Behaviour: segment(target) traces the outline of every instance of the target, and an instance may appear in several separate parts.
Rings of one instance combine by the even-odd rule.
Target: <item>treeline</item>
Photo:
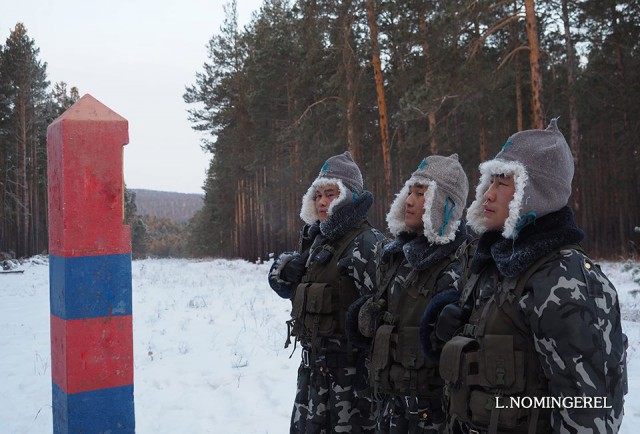
[[[140,189],[131,189],[135,194],[137,213],[143,216],[150,215],[160,217],[165,217],[183,223],[188,222],[193,216],[198,211],[202,208],[202,194],[196,194],[182,193]]]
[[[178,221],[172,218],[146,214],[142,215],[139,206],[138,194],[147,190],[125,189],[125,219],[124,223],[131,228],[132,256],[135,260],[150,257],[184,257],[189,256],[189,250],[187,244],[189,229],[188,223],[184,221]]]
[[[46,133],[48,125],[79,99],[79,91],[74,87],[68,88],[63,81],[51,86],[47,78],[46,63],[39,59],[39,50],[22,23],[17,23],[4,45],[0,45],[0,253],[2,257],[17,258],[48,252],[47,193],[47,141]],[[135,204],[135,192],[125,189],[125,223],[132,228],[132,253],[135,258],[150,256],[186,256],[187,224],[167,218],[163,219],[150,216],[140,216]],[[177,218],[186,213],[193,215],[196,205],[195,200],[183,199],[175,211]]]
[[[48,249],[46,155],[46,130],[48,125],[79,98],[78,91],[74,86],[69,89],[63,81],[50,87],[46,72],[47,64],[39,59],[39,51],[22,23],[17,23],[4,44],[0,46],[0,252],[6,252],[9,256],[22,257],[41,253]]]
[[[377,197],[371,221],[384,229],[384,217],[395,191],[426,155],[458,153],[474,188],[479,163],[495,155],[511,132],[531,128],[544,128],[551,118],[560,116],[559,124],[573,150],[577,169],[571,203],[587,236],[585,246],[594,256],[609,257],[632,254],[633,228],[640,223],[637,193],[640,189],[640,168],[637,142],[640,111],[640,4],[636,1],[591,0],[513,1],[266,0],[247,26],[238,27],[235,0],[226,5],[226,21],[208,43],[208,60],[184,94],[193,128],[207,134],[202,147],[211,154],[203,210],[195,217],[189,244],[193,254],[253,259],[296,246],[300,199],[326,158],[348,148],[364,172],[365,187]]]

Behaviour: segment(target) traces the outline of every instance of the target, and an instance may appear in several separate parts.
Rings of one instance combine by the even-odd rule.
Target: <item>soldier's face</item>
[[[488,190],[484,194],[483,213],[484,225],[490,230],[502,230],[505,222],[509,215],[509,204],[513,198],[515,190],[515,185],[513,176],[497,175],[493,175],[491,179],[491,183]]]
[[[409,188],[409,194],[405,201],[405,209],[404,222],[407,227],[419,233],[423,233],[424,227],[423,220],[425,195],[429,187],[418,184],[414,185]]]
[[[325,221],[328,217],[328,210],[330,205],[339,195],[339,187],[335,184],[327,184],[317,188],[315,196],[315,205],[317,213],[318,213],[320,222]]]

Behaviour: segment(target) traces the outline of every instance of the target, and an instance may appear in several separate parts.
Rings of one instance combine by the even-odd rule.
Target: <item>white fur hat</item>
[[[513,134],[493,160],[486,161],[479,166],[481,175],[476,191],[476,198],[467,211],[468,224],[475,232],[481,234],[488,230],[484,225],[483,212],[484,195],[490,186],[492,176],[502,174],[514,177],[515,188],[514,196],[509,205],[509,214],[503,227],[502,236],[509,239],[515,239],[522,228],[545,215],[558,210],[567,205],[571,192],[571,185],[574,172],[573,156],[565,139],[557,126],[557,119],[553,119],[545,130],[528,130]]]
[[[386,218],[390,230],[393,235],[397,235],[401,232],[413,232],[404,223],[405,202],[409,194],[410,187],[417,184],[428,187],[424,204],[423,222],[424,226],[424,234],[430,242],[437,244],[445,244],[454,240],[466,203],[468,192],[468,179],[458,160],[457,153],[447,157],[434,155],[423,159],[418,168],[405,183],[393,202]]]
[[[357,199],[364,191],[362,175],[348,150],[343,153],[329,158],[323,165],[317,177],[303,196],[300,214],[301,219],[308,224],[312,224],[320,219],[315,206],[315,197],[316,191],[319,187],[330,184],[336,184],[339,189],[339,196],[330,205],[328,211],[328,216],[331,216],[334,210],[351,200]]]

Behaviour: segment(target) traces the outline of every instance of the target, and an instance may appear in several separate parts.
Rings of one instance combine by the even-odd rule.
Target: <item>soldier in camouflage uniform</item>
[[[444,307],[435,328],[436,337],[446,342],[441,354],[440,371],[447,384],[445,394],[448,400],[448,431],[458,433],[616,433],[622,421],[626,376],[625,337],[622,332],[619,307],[616,290],[599,268],[578,246],[584,234],[575,224],[572,212],[568,205],[574,168],[572,154],[554,119],[546,130],[528,130],[512,135],[495,158],[480,165],[481,175],[475,198],[467,213],[469,225],[481,236],[470,267],[472,273],[458,302]]]
[[[387,216],[388,227],[395,238],[382,249],[376,295],[362,297],[353,304],[347,315],[347,334],[355,343],[372,341],[369,369],[372,395],[381,398],[377,432],[395,434],[440,433],[444,425],[445,416],[442,406],[442,390],[444,383],[438,373],[438,351],[433,349],[426,356],[420,349],[420,321],[426,314],[432,323],[437,317],[438,311],[424,312],[431,300],[444,300],[440,308],[459,297],[458,284],[466,266],[466,247],[470,239],[461,220],[468,193],[468,179],[455,154],[449,157],[431,156],[424,159],[397,195]]]
[[[300,216],[305,222],[297,252],[280,254],[269,272],[269,285],[282,297],[292,300],[292,320],[288,322],[290,333],[302,346],[302,359],[298,372],[297,389],[289,433],[309,434],[332,433],[372,433],[375,428],[375,416],[371,413],[371,401],[355,396],[356,386],[366,376],[363,353],[352,346],[344,335],[344,319],[348,306],[357,298],[372,291],[376,269],[377,245],[385,238],[365,220],[373,201],[372,193],[364,190],[362,176],[348,151],[327,160],[316,179],[303,197]]]

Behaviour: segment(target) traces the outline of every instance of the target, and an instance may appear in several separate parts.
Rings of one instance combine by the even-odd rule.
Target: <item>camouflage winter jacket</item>
[[[366,216],[373,200],[371,193],[365,191],[355,202],[342,206],[323,222],[303,226],[297,253],[306,258],[306,271],[297,282],[287,282],[281,278],[282,265],[275,261],[269,275],[270,286],[279,294],[291,294],[292,302],[295,301],[296,288],[302,282],[313,282],[315,276],[324,272],[323,268],[336,266],[335,282],[321,282],[335,284],[336,287],[347,285],[355,289],[356,296],[371,293],[374,288],[374,281],[376,274],[376,260],[381,242],[386,239],[382,233],[371,227],[366,221]],[[330,257],[331,246],[339,244],[342,238],[351,235],[358,228],[362,229],[343,251],[339,258]],[[324,338],[322,345],[327,351],[341,351],[344,343],[343,339]],[[344,335],[343,331],[339,330],[335,335]],[[303,339],[303,345],[307,346],[310,343]]]
[[[461,335],[455,337],[445,345],[440,362],[451,367],[440,372],[448,382],[450,418],[470,428],[484,431],[496,426],[498,432],[529,432],[530,425],[535,424],[536,432],[583,432],[616,433],[621,425],[626,382],[625,337],[622,332],[620,313],[616,290],[599,268],[575,244],[582,240],[583,232],[575,226],[571,209],[566,208],[541,218],[523,229],[515,241],[502,238],[498,233],[485,233],[481,238],[470,269],[478,279],[466,303],[473,306],[471,316]]]
[[[437,245],[429,243],[426,237],[401,233],[391,242],[384,247],[379,271],[387,269],[385,276],[378,276],[378,288],[374,300],[384,306],[384,312],[380,313],[371,350],[372,356],[370,381],[375,390],[398,395],[441,396],[442,380],[438,377],[437,360],[426,358],[420,348],[420,325],[428,304],[436,294],[440,294],[447,290],[457,292],[460,279],[467,263],[457,255],[458,251],[466,246],[470,238],[462,226],[458,232],[455,240],[445,245]],[[417,385],[408,381],[412,374],[417,378]]]

